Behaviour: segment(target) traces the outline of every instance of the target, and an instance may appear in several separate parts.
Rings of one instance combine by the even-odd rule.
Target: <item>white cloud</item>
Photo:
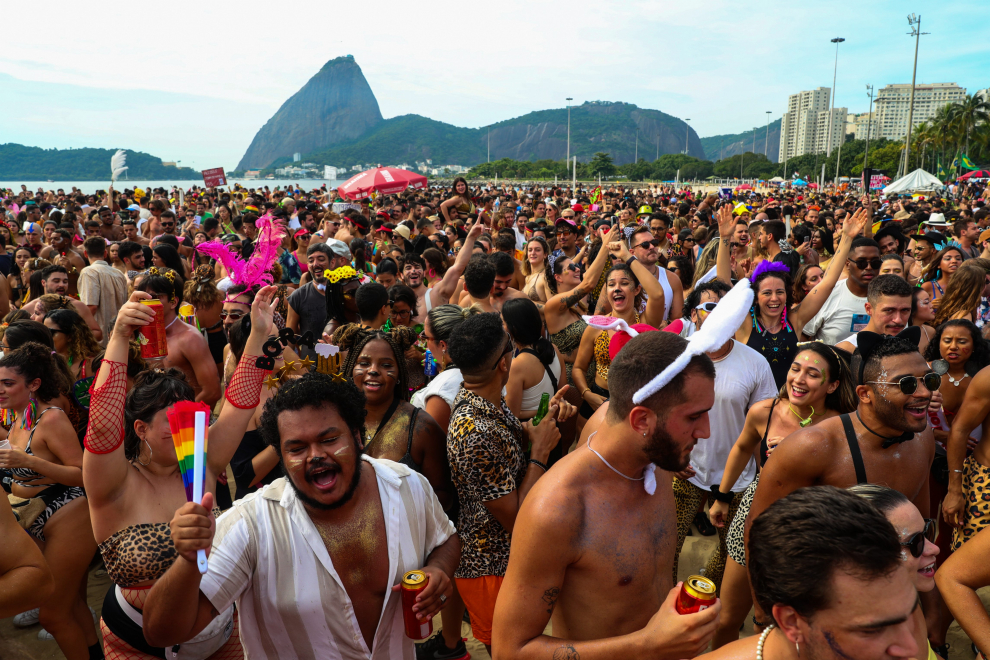
[[[168,4],[114,0],[89,3],[54,0],[44,5],[44,14],[56,17],[60,25],[80,27],[46,34],[33,30],[8,29],[0,71],[26,81],[118,91],[129,98],[131,118],[115,108],[120,97],[107,103],[102,114],[78,111],[79,95],[55,86],[46,90],[1,82],[5,100],[0,106],[0,140],[33,143],[85,144],[160,150],[163,157],[234,165],[264,121],[331,58],[353,53],[377,97],[384,117],[413,113],[461,126],[477,127],[534,110],[564,106],[564,98],[624,101],[688,118],[701,136],[743,131],[765,122],[765,109],[780,117],[789,93],[831,84],[834,48],[828,39],[839,34],[847,39],[840,50],[837,104],[865,111],[864,85],[909,81],[913,46],[904,17],[910,10],[922,14],[926,31],[919,60],[919,81],[955,81],[973,90],[990,85],[984,66],[990,57],[983,28],[990,16],[987,3],[916,0],[911,8],[899,2],[806,4],[712,0],[703,4],[667,0],[539,2],[504,0],[496,5],[438,0],[424,4],[390,0],[372,3],[300,1],[289,4],[220,1],[207,3],[177,0]],[[39,5],[15,3],[5,9],[6,25],[32,25],[38,20]],[[24,94],[34,94],[37,105],[28,112],[8,109],[24,103]],[[169,101],[158,92],[183,95],[178,108],[162,106]]]

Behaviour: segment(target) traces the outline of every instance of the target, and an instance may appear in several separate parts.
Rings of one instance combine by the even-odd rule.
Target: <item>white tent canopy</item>
[[[908,193],[920,191],[930,191],[942,189],[944,185],[940,180],[931,174],[920,168],[907,175],[891,183],[882,190],[885,195],[895,193]]]

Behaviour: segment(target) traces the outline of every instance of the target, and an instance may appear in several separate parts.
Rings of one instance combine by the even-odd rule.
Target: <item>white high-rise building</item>
[[[824,153],[828,150],[830,117],[831,119],[831,149],[837,148],[844,139],[846,118],[849,111],[845,108],[829,109],[831,88],[820,87],[814,90],[805,91],[789,96],[787,109],[783,116],[779,152],[779,162],[809,153]]]
[[[854,139],[859,140],[867,140],[868,130],[870,140],[878,138],[878,127],[877,112],[872,113],[868,113],[850,114],[847,120],[847,133],[854,133]]]
[[[896,140],[902,140],[907,132],[911,90],[911,84],[890,84],[879,90],[876,101],[877,105],[878,137]],[[914,107],[912,121],[915,127],[929,120],[942,106],[962,101],[966,98],[966,89],[960,87],[955,83],[935,83],[915,85]]]

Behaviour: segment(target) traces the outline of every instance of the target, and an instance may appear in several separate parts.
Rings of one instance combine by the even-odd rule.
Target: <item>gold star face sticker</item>
[[[307,357],[302,359],[298,361],[300,368],[307,370],[311,369],[315,362]]]
[[[269,390],[274,388],[278,386],[280,379],[274,375],[270,375],[264,380],[265,384]]]

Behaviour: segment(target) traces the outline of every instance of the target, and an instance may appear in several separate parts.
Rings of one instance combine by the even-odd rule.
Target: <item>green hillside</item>
[[[110,161],[116,149],[83,148],[77,149],[45,149],[12,143],[0,144],[0,180],[41,181],[51,180],[86,181],[110,181]],[[193,180],[201,178],[201,174],[191,169],[163,165],[161,159],[146,153],[128,150],[126,161],[128,178],[132,180]]]

